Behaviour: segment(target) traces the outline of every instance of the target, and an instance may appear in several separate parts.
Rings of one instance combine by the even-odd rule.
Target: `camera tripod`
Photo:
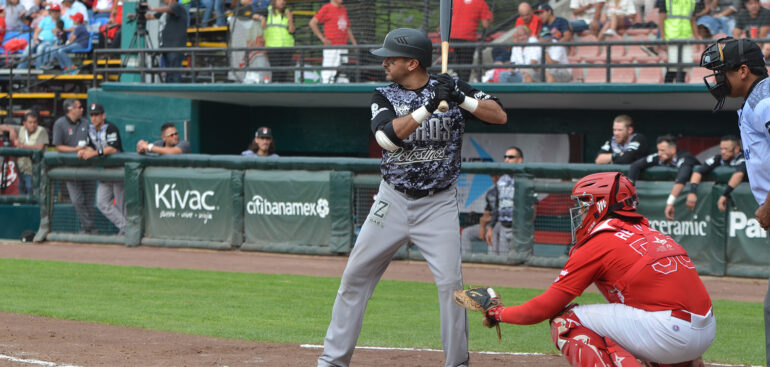
[[[128,45],[128,49],[154,49],[151,39],[146,27],[146,19],[144,19],[144,13],[138,14],[137,15],[134,20],[136,23],[136,28]],[[158,55],[151,53],[143,56],[141,53],[135,56],[131,55],[124,58],[122,63],[122,67],[126,67],[130,58],[139,57],[139,63],[137,66],[142,74],[144,76],[144,69],[148,67],[153,68],[160,65]],[[143,17],[140,20],[139,16]],[[154,77],[154,73],[151,75]]]

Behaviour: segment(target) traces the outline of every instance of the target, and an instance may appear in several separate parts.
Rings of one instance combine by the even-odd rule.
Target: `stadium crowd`
[[[770,1],[750,0],[570,0],[569,7],[554,8],[547,2],[523,1],[516,4],[490,6],[485,0],[454,0],[451,35],[453,72],[461,79],[473,82],[607,82],[605,68],[581,67],[524,68],[523,64],[594,64],[607,62],[607,49],[601,42],[695,40],[707,40],[725,37],[764,39],[770,32]],[[279,68],[256,82],[295,82],[300,73],[291,69],[297,62],[298,50],[291,48],[302,45],[342,46],[359,44],[368,25],[362,24],[358,14],[350,14],[343,0],[318,0],[305,2],[313,11],[304,11],[300,22],[288,0],[163,0],[163,6],[147,9],[146,20],[164,18],[160,47],[184,47],[189,44],[187,27],[222,26],[228,32],[227,14],[245,15],[256,21],[260,29],[256,40],[248,40],[247,45],[271,47],[262,65]],[[71,74],[83,72],[78,60],[87,59],[91,49],[101,47],[120,48],[124,5],[118,0],[7,0],[0,8],[0,34],[5,57],[1,62],[21,68],[33,67],[39,69]],[[635,83],[685,82],[700,83],[704,72],[698,68],[670,69],[641,66],[652,63],[697,63],[704,44],[687,44],[683,46],[616,44],[609,47],[611,64],[638,64],[634,67],[613,67],[609,81]],[[361,57],[349,58],[352,49],[325,47],[317,62],[323,67],[318,78],[321,83],[346,83],[351,79],[347,72],[334,68],[349,63],[367,64],[371,61]],[[162,66],[180,68],[188,54],[164,52]],[[496,8],[515,6],[513,18],[496,17]],[[494,47],[498,42],[538,43],[532,46]],[[169,72],[165,80],[171,82],[184,80],[179,73]],[[432,41],[439,42],[438,29],[427,29]],[[496,64],[494,68],[480,73],[476,65]],[[488,47],[465,46],[476,42],[489,43]],[[585,45],[558,45],[565,42],[594,43]],[[555,43],[543,51],[543,43]],[[770,52],[770,42],[763,46]],[[509,8],[500,11],[507,16]]]

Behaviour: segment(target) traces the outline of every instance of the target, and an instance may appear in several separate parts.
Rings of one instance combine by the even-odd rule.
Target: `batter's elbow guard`
[[[392,121],[386,124],[383,129],[379,130],[375,133],[375,138],[378,144],[384,149],[389,151],[393,151],[399,148],[399,144],[401,141],[397,136],[393,128]]]

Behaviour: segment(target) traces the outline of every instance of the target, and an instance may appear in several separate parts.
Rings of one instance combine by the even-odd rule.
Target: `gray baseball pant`
[[[100,181],[97,190],[97,206],[101,213],[115,225],[118,229],[120,235],[124,234],[126,222],[125,216],[124,193],[124,184],[120,182]],[[113,205],[113,198],[115,201],[116,205]]]
[[[365,309],[376,285],[396,252],[407,240],[411,240],[421,252],[434,276],[438,290],[441,320],[441,331],[443,347],[447,366],[467,366],[469,361],[468,346],[468,325],[466,311],[454,303],[453,292],[463,287],[461,269],[461,250],[456,188],[452,187],[436,194],[413,200],[382,181],[375,201],[357,239],[346,266],[332,311],[332,317],[324,342],[324,350],[318,361],[318,366],[349,366],[362,325]]]
[[[90,232],[94,230],[94,216],[93,209],[94,205],[95,181],[65,181],[65,182],[69,196],[80,223],[80,231]]]

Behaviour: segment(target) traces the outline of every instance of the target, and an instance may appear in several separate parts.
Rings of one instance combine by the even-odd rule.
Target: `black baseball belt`
[[[410,198],[415,199],[424,198],[422,197],[431,196],[446,190],[453,185],[449,185],[443,188],[435,189],[423,190],[409,189],[401,187],[396,186],[391,184],[390,186],[396,191],[402,193]]]

